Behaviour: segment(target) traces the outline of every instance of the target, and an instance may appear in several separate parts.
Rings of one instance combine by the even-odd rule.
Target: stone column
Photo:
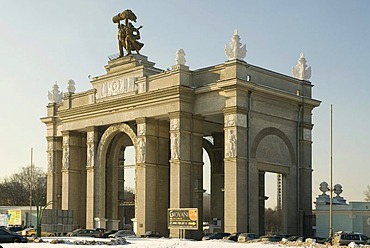
[[[299,172],[299,208],[301,212],[302,217],[299,224],[299,235],[309,236],[313,236],[312,225],[312,201],[311,197],[312,181],[312,132],[313,125],[311,123],[311,109],[304,109],[304,119],[302,124],[299,128],[301,133],[303,134],[299,141],[300,147],[299,151],[300,151]]]
[[[258,194],[259,210],[258,215],[259,219],[258,224],[259,222],[259,230],[258,234],[260,234],[261,235],[265,233],[265,172],[263,171],[259,171],[258,176],[259,180],[258,181]]]
[[[224,133],[215,133],[212,135],[214,141],[213,150],[213,154],[214,158],[211,165],[211,219],[221,220],[221,226],[219,231],[223,231],[224,225]]]
[[[293,168],[289,170],[289,174],[283,174],[282,177],[282,231],[285,233],[289,233],[293,235],[297,235],[298,225],[298,219],[299,217],[298,212],[297,185],[297,179],[296,166],[293,166]]]
[[[95,210],[96,204],[95,198],[99,198],[96,196],[95,187],[96,180],[95,179],[95,162],[96,152],[98,140],[98,133],[96,127],[90,127],[87,131],[87,158],[86,169],[87,173],[86,178],[86,228],[90,229],[94,228],[94,217],[98,214]]]
[[[53,203],[47,207],[53,209],[61,209],[62,203],[61,205],[62,187],[62,176],[61,172],[62,166],[62,137],[57,137],[51,136],[53,137],[47,137],[47,163],[48,167],[47,174],[47,202],[51,202]]]
[[[200,239],[202,235],[203,190],[203,167],[202,148],[203,144],[202,135],[203,118],[192,116],[192,114],[183,112],[175,112],[170,114],[171,157],[170,164],[171,168],[170,173],[170,208],[198,208],[198,231],[187,231],[183,233],[178,229],[170,229],[170,237],[180,237]]]
[[[261,174],[257,168],[257,162],[254,158],[249,160],[248,175],[248,210],[248,231],[254,233],[260,234],[261,236],[260,230],[261,232],[260,224],[261,218],[260,210],[261,210],[259,202],[260,200],[259,188],[260,184],[260,178]]]
[[[246,111],[243,111],[235,107],[224,108],[224,121],[225,143],[225,210],[225,231],[230,233],[235,232],[247,231],[249,218],[248,213],[248,206],[247,191],[249,190],[248,186],[247,167],[247,151],[246,147],[247,141],[247,118]]]
[[[157,160],[158,167],[157,174],[157,182],[158,186],[156,206],[157,212],[156,214],[157,218],[157,230],[163,235],[168,236],[167,211],[170,205],[170,175],[169,152],[170,148],[169,146],[170,142],[169,135],[169,125],[168,121],[157,121],[157,133],[158,141]]]
[[[135,214],[137,221],[137,234],[142,235],[149,230],[155,230],[160,232],[165,236],[167,233],[167,218],[169,177],[168,176],[169,171],[168,160],[168,125],[150,118],[140,118],[136,120],[137,124],[137,144],[135,144],[136,156],[136,208]]]
[[[73,216],[74,222],[84,227],[86,220],[85,214],[86,200],[86,173],[85,169],[86,159],[86,153],[85,140],[80,133],[67,131],[69,132],[63,132],[63,150],[62,187],[62,209],[67,210],[73,210]]]

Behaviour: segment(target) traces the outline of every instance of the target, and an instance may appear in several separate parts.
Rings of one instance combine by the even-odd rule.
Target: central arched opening
[[[125,224],[129,224],[133,215],[128,216],[126,202],[127,202],[125,190],[125,161],[127,158],[125,150],[129,147],[133,147],[137,140],[136,135],[132,128],[127,124],[122,123],[110,126],[106,129],[101,137],[97,150],[96,163],[96,168],[94,181],[96,181],[95,186],[95,215],[95,227],[100,227],[109,230],[116,230],[125,228]],[[135,153],[132,153],[130,160],[135,160]],[[132,208],[135,209],[135,204]]]
[[[105,204],[107,223],[106,229],[110,230],[127,229],[132,229],[132,220],[135,216],[135,197],[134,182],[135,178],[133,174],[135,157],[133,143],[129,136],[124,131],[116,134],[109,145],[106,155],[106,169],[105,173],[106,179],[106,193],[105,195],[106,199]]]

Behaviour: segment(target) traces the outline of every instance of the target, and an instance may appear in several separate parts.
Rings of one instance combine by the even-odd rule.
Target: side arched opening
[[[251,190],[252,198],[257,199],[258,205],[252,209],[257,209],[257,214],[253,213],[250,217],[256,216],[254,221],[258,223],[258,231],[260,234],[271,233],[281,233],[294,234],[296,229],[297,209],[297,171],[295,150],[290,140],[286,134],[277,128],[271,127],[262,130],[257,134],[252,144],[251,151],[251,159],[254,163],[255,172],[251,174],[259,177],[251,181],[258,182],[255,190]],[[266,192],[266,185],[271,188],[276,192]],[[266,180],[266,178],[271,179],[271,173],[275,176],[275,180]],[[273,211],[265,211],[266,206],[272,208]],[[267,178],[266,173],[270,174]],[[269,194],[272,196],[270,200]]]

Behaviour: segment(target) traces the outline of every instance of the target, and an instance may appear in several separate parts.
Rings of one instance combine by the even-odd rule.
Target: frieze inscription
[[[97,89],[96,95],[96,99],[100,99],[103,98],[117,95],[131,92],[135,92],[137,90],[137,86],[135,84],[135,78],[133,77],[126,77],[128,78],[123,78],[105,82],[101,83],[98,83],[93,87]]]

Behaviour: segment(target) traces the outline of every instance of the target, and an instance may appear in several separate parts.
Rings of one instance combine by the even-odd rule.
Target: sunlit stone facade
[[[144,55],[130,55],[107,61],[106,74],[91,78],[92,89],[84,92],[67,92],[61,98],[50,96],[51,101],[47,107],[47,116],[41,119],[47,125],[48,179],[47,201],[53,201],[52,208],[73,210],[76,222],[82,227],[116,229],[121,228],[123,216],[120,209],[124,185],[121,153],[128,146],[135,146],[135,197],[136,232],[139,236],[150,230],[156,230],[167,236],[178,237],[182,235],[181,230],[167,228],[167,208],[198,208],[200,221],[202,217],[203,195],[203,147],[210,157],[211,179],[211,217],[221,220],[223,230],[229,232],[248,232],[263,233],[265,171],[282,174],[282,225],[285,233],[302,234],[311,232],[312,200],[311,196],[312,162],[312,110],[321,103],[311,97],[312,84],[308,81],[297,79],[249,64],[242,60],[230,58],[224,63],[194,70],[185,65],[184,52],[179,50],[176,64],[166,71],[158,69]],[[201,238],[203,229],[200,223],[198,231],[186,231],[185,236],[191,238]],[[60,94],[57,88],[55,94]]]

